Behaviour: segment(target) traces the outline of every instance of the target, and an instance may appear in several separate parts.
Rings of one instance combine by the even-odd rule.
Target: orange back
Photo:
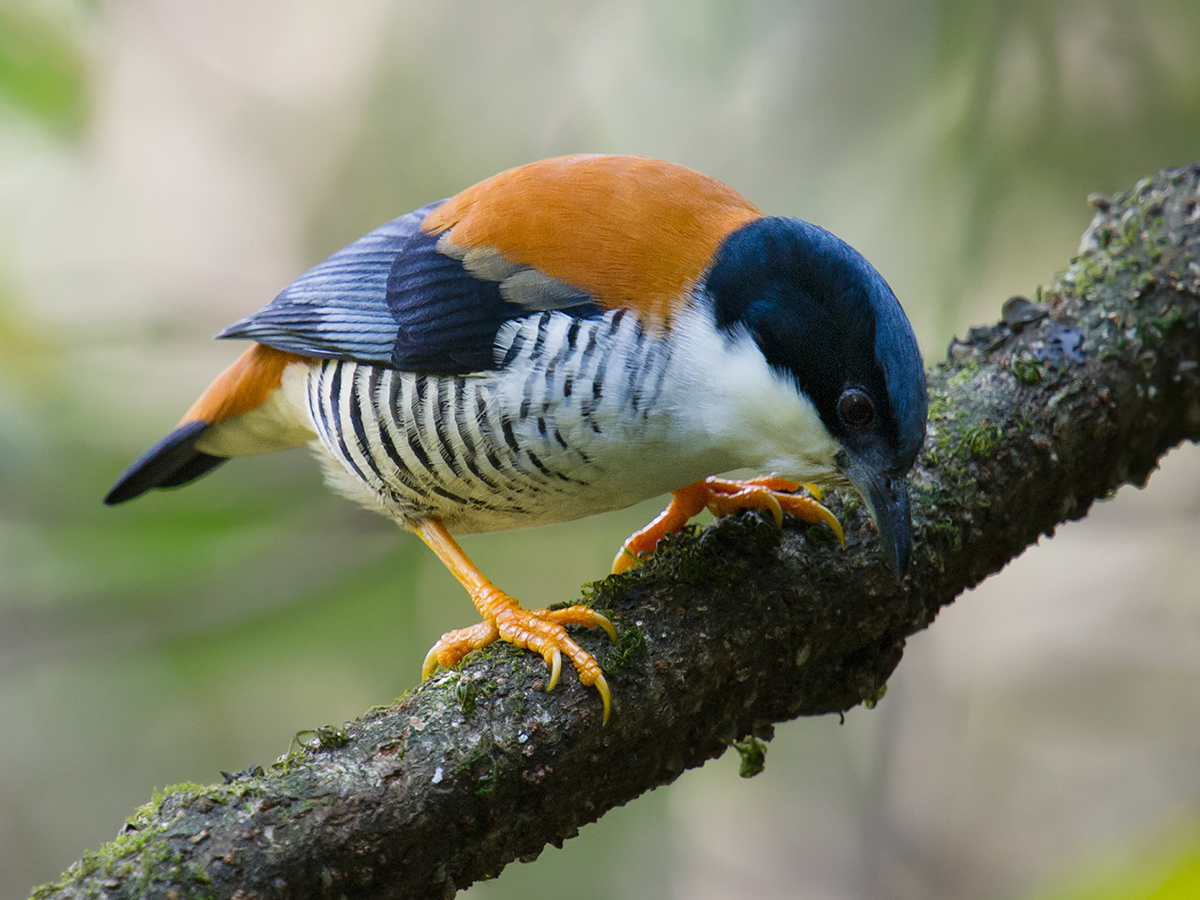
[[[707,269],[719,244],[729,233],[763,215],[749,201],[719,181],[682,166],[643,157],[594,155],[553,158],[506,171],[461,192],[430,213],[421,227],[433,235],[451,229],[448,241],[462,249],[493,248],[514,264],[529,266],[592,295],[603,307],[627,306],[652,319],[666,321]]]

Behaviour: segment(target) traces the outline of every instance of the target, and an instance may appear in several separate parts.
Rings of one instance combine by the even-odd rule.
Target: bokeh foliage
[[[87,57],[81,32],[86,23],[83,9],[51,9],[49,4],[40,4],[27,0],[4,0],[0,5],[0,108],[6,104],[17,113],[31,118],[62,137],[76,136],[84,126],[87,108]],[[77,7],[89,7],[94,4],[85,0],[76,0]]]
[[[1144,173],[1200,157],[1200,5],[1188,0],[899,0],[895,2],[613,2],[599,12],[554,0],[488,5],[448,0],[423,6],[417,42],[398,13],[387,18],[362,117],[332,170],[292,185],[307,262],[387,218],[509,165],[541,156],[584,150],[645,152],[699,165],[776,204],[874,237],[899,273],[930,357],[971,314],[968,302],[1032,247],[1078,237],[1080,198],[1092,191],[1123,189]],[[113,511],[98,504],[106,486],[157,429],[171,426],[92,386],[81,360],[96,337],[39,317],[39,284],[19,264],[20,223],[0,214],[0,710],[0,758],[15,776],[0,784],[0,896],[18,896],[35,878],[52,878],[86,847],[111,837],[121,818],[155,786],[265,762],[285,750],[288,733],[355,715],[412,685],[424,649],[441,630],[471,621],[453,583],[389,525],[328,496],[303,453],[237,462],[195,488],[151,497]],[[86,159],[112,16],[139,14],[133,4],[0,0],[0,143],[10,159],[41,150]],[[481,895],[552,896],[569,877],[575,897],[661,896],[669,892],[667,802],[660,793],[614,815],[533,866],[514,867]],[[518,584],[542,600],[566,599],[573,585],[602,573],[599,562],[641,512],[615,523],[480,543],[481,560],[517,579],[554,559],[560,565]],[[1116,873],[1096,864],[1039,899],[1163,900],[1198,895],[1195,831],[1179,827],[1169,855],[1137,854]],[[283,170],[305,137],[288,104],[260,101],[260,118],[245,127]],[[798,727],[794,751],[825,772],[844,760],[821,758],[820,739]]]

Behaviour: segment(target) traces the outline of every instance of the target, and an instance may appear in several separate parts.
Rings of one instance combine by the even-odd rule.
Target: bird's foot
[[[656,519],[626,540],[614,561],[612,572],[618,573],[637,566],[644,556],[650,554],[665,535],[681,530],[690,519],[706,508],[717,517],[746,509],[758,509],[769,511],[780,525],[785,512],[793,514],[810,524],[823,522],[829,526],[844,546],[844,533],[836,517],[820,503],[821,493],[815,485],[805,485],[774,476],[743,480],[731,480],[709,477],[672,493],[671,503]],[[807,493],[794,493],[803,486]]]
[[[601,669],[594,657],[570,638],[564,625],[579,625],[603,628],[614,641],[617,637],[616,629],[608,618],[583,605],[550,610],[526,610],[514,599],[487,583],[472,597],[485,620],[476,625],[446,633],[429,651],[423,665],[422,678],[427,679],[439,665],[447,668],[455,666],[469,651],[485,647],[499,639],[539,654],[552,669],[546,690],[554,689],[560,676],[563,654],[573,663],[582,684],[595,687],[601,695],[603,706],[603,722],[607,723],[611,709],[611,694]]]

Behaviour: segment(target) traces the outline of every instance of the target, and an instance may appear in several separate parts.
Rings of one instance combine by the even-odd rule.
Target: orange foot
[[[666,534],[680,531],[690,519],[707,507],[716,517],[746,509],[761,509],[771,512],[780,525],[785,511],[796,515],[809,524],[826,522],[844,546],[844,533],[835,516],[819,502],[821,495],[815,485],[804,485],[810,495],[792,493],[801,487],[800,483],[771,476],[739,481],[709,477],[673,492],[671,503],[656,519],[626,540],[614,561],[612,571],[618,573],[637,566],[644,556],[649,554]]]
[[[456,665],[469,651],[485,647],[499,639],[539,654],[551,668],[551,676],[546,690],[553,690],[559,678],[564,654],[573,662],[582,685],[595,687],[601,695],[603,706],[603,722],[607,723],[611,710],[611,694],[599,664],[568,635],[564,625],[580,625],[603,628],[614,641],[617,637],[616,630],[609,619],[587,607],[575,606],[552,610],[526,610],[513,598],[496,588],[473,564],[438,520],[426,520],[413,528],[467,590],[484,620],[476,625],[446,633],[430,650],[423,663],[422,678],[427,679],[439,665],[447,668]]]

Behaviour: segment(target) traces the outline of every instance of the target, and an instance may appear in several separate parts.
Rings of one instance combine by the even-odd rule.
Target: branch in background
[[[1032,301],[1009,301],[1002,323],[972,330],[929,375],[931,414],[926,448],[911,479],[917,544],[908,580],[899,587],[883,563],[863,511],[849,499],[833,504],[849,535],[845,553],[822,531],[747,513],[671,540],[640,570],[591,586],[588,601],[612,614],[621,632],[614,647],[590,632],[578,638],[603,662],[615,699],[612,721],[602,728],[598,698],[568,674],[553,692],[542,691],[547,673],[539,657],[498,645],[343,729],[325,729],[267,773],[242,775],[223,785],[181,787],[137,811],[117,840],[73,866],[61,883],[40,889],[35,897],[440,898],[575,835],[579,826],[721,753],[746,735],[769,738],[776,721],[846,709],[879,698],[909,635],[927,626],[943,605],[1003,566],[1031,543],[1126,483],[1142,484],[1170,446],[1200,437],[1200,164],[1141,181],[1129,195],[1092,199],[1099,210],[1076,261]]]

